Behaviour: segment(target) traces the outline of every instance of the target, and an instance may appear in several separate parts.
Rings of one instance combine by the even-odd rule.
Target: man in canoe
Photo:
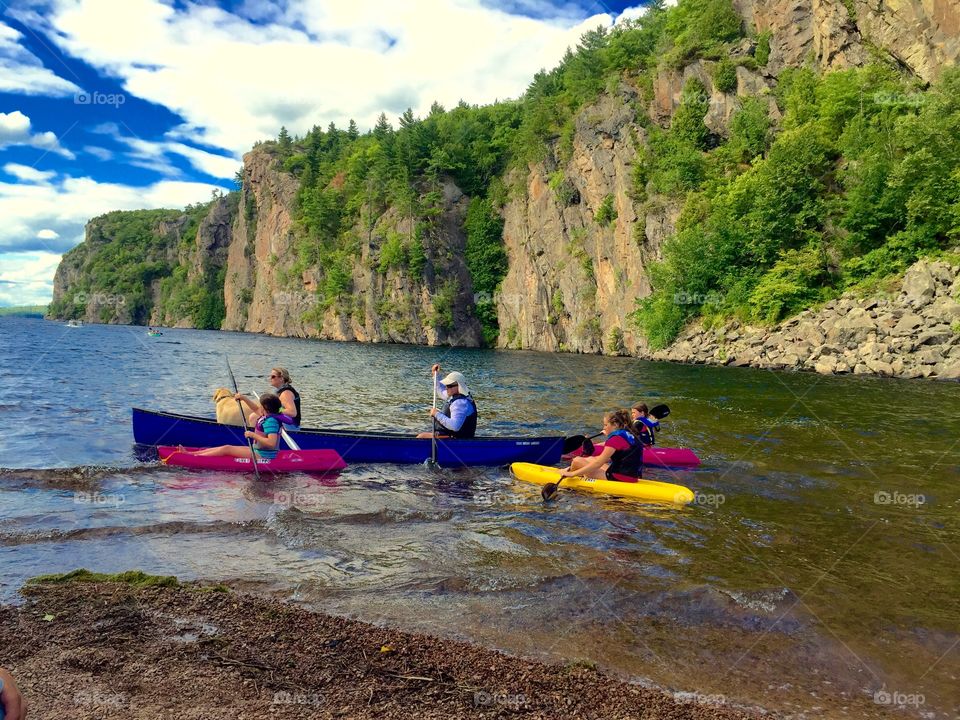
[[[575,457],[568,468],[560,471],[561,476],[572,477],[578,476],[626,482],[636,482],[642,475],[642,462],[643,444],[637,436],[629,412],[624,409],[609,411],[603,417],[603,432],[606,436],[601,454],[588,457]]]
[[[269,381],[282,406],[279,412],[291,419],[291,423],[283,422],[287,430],[300,430],[302,417],[301,410],[301,398],[297,390],[292,386],[290,373],[284,367],[274,367],[269,374]],[[254,425],[264,414],[262,406],[241,393],[234,396],[250,409],[249,424]]]
[[[432,432],[419,433],[418,438],[429,438],[434,435],[438,438],[446,438],[469,439],[475,436],[478,414],[477,407],[461,372],[451,372],[439,380],[440,364],[434,364],[431,369],[436,385],[436,391],[444,402],[440,409],[432,408],[430,412],[434,422],[434,428]]]

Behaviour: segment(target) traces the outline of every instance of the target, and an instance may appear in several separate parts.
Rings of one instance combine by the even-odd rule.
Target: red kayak
[[[680,467],[700,466],[700,459],[692,450],[685,448],[671,448],[656,446],[646,446],[643,452],[643,463],[647,466]],[[582,451],[579,448],[573,452],[563,455],[562,459],[568,461],[573,458],[581,455]],[[593,456],[598,455],[605,449],[603,443],[595,443]]]
[[[275,473],[319,473],[340,470],[348,466],[336,450],[319,449],[315,450],[280,450],[274,459],[257,459],[257,470]],[[253,472],[253,464],[249,458],[239,458],[227,456],[198,456],[189,453],[200,448],[185,448],[181,452],[177,447],[159,446],[158,451],[161,463],[196,469],[238,472]]]

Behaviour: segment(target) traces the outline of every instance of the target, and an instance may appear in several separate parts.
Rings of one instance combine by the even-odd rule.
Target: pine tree
[[[278,135],[278,143],[280,150],[283,155],[289,155],[292,151],[292,140],[285,126],[282,126]]]

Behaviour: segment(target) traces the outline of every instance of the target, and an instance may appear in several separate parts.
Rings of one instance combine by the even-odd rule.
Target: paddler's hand
[[[253,439],[256,437],[256,433],[248,430],[244,432],[244,437],[246,438]]]
[[[432,375],[440,372],[441,367],[439,363],[437,363],[432,366],[431,371]]]
[[[431,408],[429,412],[429,413],[431,417],[435,417],[438,412],[439,411],[435,408]]]

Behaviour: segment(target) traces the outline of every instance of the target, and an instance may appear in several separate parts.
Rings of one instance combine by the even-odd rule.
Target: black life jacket
[[[471,408],[470,412],[464,421],[459,430],[455,431],[449,429],[443,426],[434,419],[434,429],[439,434],[447,435],[453,438],[464,439],[473,438],[475,435],[478,417],[478,412],[476,404],[472,397],[457,393],[448,398],[441,407],[439,411],[450,418],[450,409],[453,403],[462,400],[468,402]]]
[[[299,394],[291,384],[285,384],[275,390],[278,396],[285,391],[289,391],[293,393],[295,400],[296,415],[293,419],[293,424],[299,428],[301,425],[301,399]]]
[[[626,478],[632,480],[642,477],[643,457],[643,444],[626,430],[619,429],[612,432],[608,437],[618,436],[623,438],[630,444],[630,448],[626,450],[615,450],[611,458],[606,474],[607,478],[611,480],[622,480]]]
[[[634,422],[634,432],[637,437],[644,446],[651,446],[655,444],[655,427],[653,423],[648,423],[641,417]]]

